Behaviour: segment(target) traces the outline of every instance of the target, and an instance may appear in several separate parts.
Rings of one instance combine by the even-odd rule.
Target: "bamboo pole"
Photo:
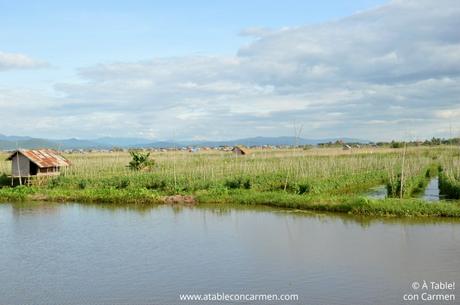
[[[401,177],[400,190],[400,197],[402,200],[403,196],[404,178],[405,158],[406,154],[407,144],[408,143],[404,142],[404,147],[402,161]]]
[[[17,152],[16,156],[17,160],[16,158],[17,162],[16,161],[17,165],[17,168],[19,176],[19,180],[21,187],[22,185],[22,180],[20,168],[19,159],[19,152]]]

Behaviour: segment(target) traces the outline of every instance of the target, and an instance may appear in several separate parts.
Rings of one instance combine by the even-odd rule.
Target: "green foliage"
[[[83,179],[79,181],[78,184],[78,188],[80,189],[84,189],[86,188],[88,183],[87,184],[87,180]]]
[[[150,155],[150,152],[145,153],[133,151],[131,151],[130,154],[132,158],[132,159],[129,163],[128,167],[132,170],[138,171],[146,169],[150,169],[155,165],[155,161],[151,159],[149,159]]]
[[[122,177],[124,178],[118,179],[118,181],[116,181],[115,186],[116,189],[126,189],[130,184],[130,180],[127,178],[126,178]]]
[[[460,217],[460,205],[456,203],[441,202],[436,204],[427,203],[419,199],[392,199],[372,200],[365,198],[353,196],[352,197],[342,196],[306,196],[277,192],[254,193],[254,192],[242,190],[235,190],[228,194],[200,193],[197,197],[198,201],[205,203],[211,203],[215,202],[230,203],[250,205],[263,205],[282,208],[288,208],[302,210],[311,210],[327,212],[335,212],[359,215],[380,216],[425,216],[448,217]]]
[[[397,198],[401,196],[401,186],[403,187],[402,196],[404,198],[409,198],[417,194],[419,194],[425,189],[428,184],[430,179],[437,175],[437,165],[433,164],[418,174],[410,173],[404,176],[403,182],[401,182],[401,175],[402,174],[398,173],[397,178],[387,183],[387,189],[389,197]]]
[[[460,199],[460,180],[452,174],[447,173],[449,172],[441,171],[439,175],[439,184],[440,194],[444,196],[447,199]]]
[[[401,148],[405,145],[404,144],[403,142],[399,142],[393,141],[390,143],[390,147],[393,148]]]
[[[306,183],[301,183],[299,184],[298,185],[298,189],[297,193],[300,194],[305,194],[310,192],[310,185]]]
[[[24,201],[28,199],[30,195],[33,195],[36,191],[36,189],[32,187],[22,186],[18,186],[16,187],[4,187],[0,189],[0,199],[6,201]]]
[[[158,190],[163,191],[167,189],[167,182],[164,180],[158,180],[160,181],[155,180],[154,181],[147,183],[146,188],[150,190]]]
[[[60,176],[56,176],[58,177],[54,177],[48,180],[48,187],[51,188],[55,188],[60,187],[64,185],[64,178]]]
[[[401,180],[401,151],[397,152],[388,148],[374,148],[369,152],[343,152],[341,148],[278,150],[256,150],[247,158],[236,158],[232,153],[218,152],[162,152],[152,153],[156,161],[154,171],[148,171],[153,165],[150,153],[136,152],[129,153],[117,152],[101,154],[95,153],[70,156],[73,166],[60,175],[32,187],[13,188],[3,187],[0,191],[0,200],[44,200],[90,202],[160,203],[163,196],[182,194],[196,196],[198,202],[264,204],[278,207],[373,215],[395,215],[402,216],[413,215],[450,216],[457,215],[456,204],[447,205],[443,202],[430,209],[419,200],[410,198],[424,189],[430,178],[436,175],[438,163],[445,169],[440,176],[441,192],[447,194],[447,198],[458,199],[460,194],[458,180],[460,169],[458,151],[448,147],[416,147],[407,148],[405,162],[403,199],[399,199]],[[372,187],[387,182],[391,198],[376,201],[357,196]],[[125,166],[133,163],[133,168]],[[3,165],[4,172],[9,169]]]
[[[231,189],[239,189],[241,188],[246,189],[250,189],[251,187],[251,183],[249,179],[248,178],[244,178],[238,177],[239,178],[230,179],[226,180],[224,184],[225,187]]]
[[[6,174],[2,174],[1,176],[0,174],[0,188],[4,187],[5,186],[9,186],[11,184],[11,180]]]

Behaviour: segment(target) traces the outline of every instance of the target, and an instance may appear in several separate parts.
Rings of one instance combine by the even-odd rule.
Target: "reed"
[[[327,148],[270,150],[255,150],[248,156],[238,156],[229,152],[217,151],[205,151],[194,153],[180,151],[152,152],[150,157],[155,160],[155,165],[143,171],[130,170],[127,166],[131,160],[129,153],[123,152],[104,153],[70,154],[66,156],[72,162],[72,166],[64,170],[61,176],[44,181],[36,180],[30,188],[11,188],[6,186],[0,189],[0,198],[4,200],[29,200],[33,199],[67,201],[95,202],[160,203],[163,197],[180,194],[196,196],[198,202],[224,202],[228,200],[239,202],[243,200],[280,206],[290,207],[297,202],[306,202],[304,208],[321,209],[315,205],[340,205],[334,209],[355,213],[369,213],[359,210],[360,194],[377,185],[387,184],[392,197],[398,197],[402,193],[404,199],[388,199],[384,205],[381,201],[368,203],[382,213],[389,210],[389,205],[412,202],[410,198],[426,186],[427,178],[436,175],[438,165],[449,169],[449,177],[459,170],[458,163],[454,168],[450,162],[452,150],[445,147],[433,148],[419,147],[408,147],[402,163],[402,149],[374,148],[354,149],[353,152]],[[8,176],[10,163],[0,160],[0,167]],[[409,209],[414,209],[414,215],[424,210],[411,203]],[[404,183],[399,179],[404,171]],[[353,209],[343,208],[351,204]],[[446,169],[441,175],[448,175]],[[400,215],[401,211],[391,214]]]

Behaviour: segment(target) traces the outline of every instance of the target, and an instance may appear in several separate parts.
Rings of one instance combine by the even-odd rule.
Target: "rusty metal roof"
[[[47,149],[29,150],[21,149],[13,152],[6,160],[11,160],[18,152],[27,158],[41,168],[56,167],[62,167],[69,166],[71,163],[56,151],[51,149]]]
[[[236,147],[235,145],[232,149],[232,151],[240,150],[243,154],[248,154],[250,153],[249,149],[246,148],[238,145]]]

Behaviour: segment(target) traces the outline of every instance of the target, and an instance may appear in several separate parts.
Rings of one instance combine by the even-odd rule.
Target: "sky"
[[[293,136],[300,130],[303,138],[351,137],[370,140],[417,139],[460,136],[460,2],[456,0],[384,0],[261,1],[9,1],[0,1],[0,134],[50,138],[144,137],[154,140],[219,140],[258,136]]]

